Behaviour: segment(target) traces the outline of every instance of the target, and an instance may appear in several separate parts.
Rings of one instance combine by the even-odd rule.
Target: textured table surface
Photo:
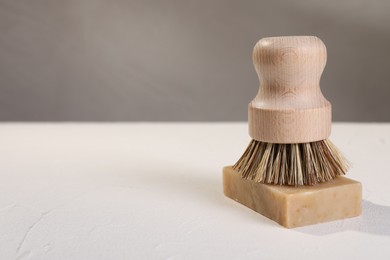
[[[216,259],[236,258],[253,259],[390,259],[390,124],[334,124],[331,140],[339,147],[354,165],[348,176],[363,183],[363,213],[361,217],[300,228],[286,229],[243,206],[225,197],[222,192],[222,167],[234,163],[245,149],[249,141],[246,123],[153,123],[72,124],[68,123],[46,124],[2,123],[0,130],[0,259],[201,259],[205,258]]]

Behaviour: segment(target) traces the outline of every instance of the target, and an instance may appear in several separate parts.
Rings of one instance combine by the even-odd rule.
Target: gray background
[[[328,47],[328,63],[321,82],[323,92],[333,105],[333,113],[335,121],[390,121],[390,0],[306,1],[275,0],[271,1],[188,1],[172,0],[168,1],[122,0],[0,0],[0,121],[32,120],[45,121],[177,121],[206,121],[247,120],[247,104],[258,91],[258,79],[252,66],[251,55],[252,49],[257,40],[263,37],[285,35],[318,35]]]

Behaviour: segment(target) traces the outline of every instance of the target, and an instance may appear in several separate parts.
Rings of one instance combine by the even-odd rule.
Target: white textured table
[[[249,140],[246,123],[125,124],[8,124],[2,123],[0,130],[0,259],[173,259],[217,259],[238,258],[259,259],[390,259],[390,124],[334,124],[332,140],[347,156],[354,165],[348,176],[363,182],[363,215],[357,218],[289,230],[284,228],[224,196],[222,192],[222,167],[234,163],[244,150]]]

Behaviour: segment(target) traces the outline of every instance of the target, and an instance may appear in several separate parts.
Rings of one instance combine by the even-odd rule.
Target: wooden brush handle
[[[259,93],[249,105],[249,134],[253,139],[271,143],[304,143],[327,139],[331,130],[331,105],[323,96],[319,86],[320,78],[326,63],[326,47],[319,38],[312,36],[293,36],[289,37],[274,37],[261,39],[255,46],[253,52],[253,62],[260,81]]]

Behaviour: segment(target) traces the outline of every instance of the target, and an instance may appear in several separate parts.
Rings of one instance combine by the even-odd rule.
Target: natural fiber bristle
[[[277,144],[261,142],[256,140],[252,140],[244,153],[233,167],[243,178],[259,182],[270,184],[291,185],[295,186],[306,185],[311,185],[331,180],[338,175],[345,174],[349,167],[347,161],[333,144],[328,139],[319,141],[307,143],[289,144]]]

